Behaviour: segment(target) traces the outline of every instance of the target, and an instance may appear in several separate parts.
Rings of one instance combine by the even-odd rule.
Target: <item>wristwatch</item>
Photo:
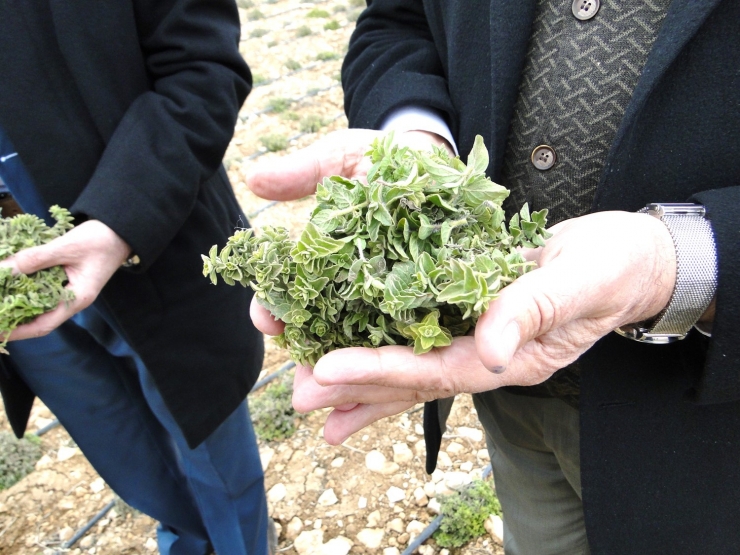
[[[685,203],[665,204],[653,203],[638,211],[659,218],[666,226],[672,237],[676,251],[677,268],[676,283],[669,303],[657,316],[646,321],[628,324],[614,330],[625,337],[638,341],[657,344],[664,344],[683,339],[707,309],[714,298],[717,285],[717,257],[713,231],[703,205]]]

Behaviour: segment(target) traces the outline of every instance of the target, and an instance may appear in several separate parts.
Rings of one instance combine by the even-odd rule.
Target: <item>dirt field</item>
[[[301,418],[297,433],[286,441],[261,444],[271,514],[280,527],[280,548],[283,553],[342,555],[349,553],[399,554],[435,517],[436,498],[458,484],[479,475],[489,459],[470,397],[462,397],[456,403],[443,444],[438,471],[432,477],[425,474],[420,409],[388,419],[359,432],[340,447],[329,446],[322,439],[323,411]],[[240,0],[242,23],[241,51],[254,73],[256,86],[243,107],[234,138],[224,160],[236,193],[254,226],[283,225],[299,232],[314,205],[311,198],[273,205],[250,194],[242,176],[249,164],[306,146],[330,131],[346,127],[339,73],[346,46],[363,2],[335,0],[311,3],[288,0]],[[116,497],[98,476],[62,428],[57,428],[41,437],[44,454],[33,473],[0,494],[0,555],[73,553],[106,554],[156,554],[155,522],[119,502],[68,549],[63,545]],[[465,555],[503,552],[496,540],[487,535],[454,552]],[[288,358],[267,340],[267,354],[263,376],[276,371]],[[55,417],[40,403],[33,411],[28,431],[40,429]],[[417,551],[428,555],[443,551],[430,539]],[[9,430],[4,414],[0,414],[0,429]],[[287,149],[269,152],[282,146]]]

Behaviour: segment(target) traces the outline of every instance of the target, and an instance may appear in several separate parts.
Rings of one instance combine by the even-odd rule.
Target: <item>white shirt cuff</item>
[[[438,111],[428,108],[424,108],[413,106],[407,106],[396,110],[388,115],[381,126],[381,131],[394,131],[398,132],[415,131],[425,131],[437,134],[447,140],[452,147],[457,156],[459,153],[451,133],[444,119]]]

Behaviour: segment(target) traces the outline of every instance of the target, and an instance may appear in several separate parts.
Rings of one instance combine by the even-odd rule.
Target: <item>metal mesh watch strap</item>
[[[647,206],[639,211],[659,218],[666,226],[672,237],[676,251],[677,267],[676,284],[668,306],[652,320],[620,327],[616,331],[622,335],[639,341],[655,343],[667,343],[684,338],[706,310],[714,297],[717,284],[717,262],[716,249],[711,223],[706,219],[704,206],[694,204],[660,204],[655,203]]]

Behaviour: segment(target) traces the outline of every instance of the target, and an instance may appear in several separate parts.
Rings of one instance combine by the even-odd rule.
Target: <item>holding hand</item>
[[[569,364],[615,327],[651,317],[668,304],[675,281],[675,251],[669,232],[659,220],[644,214],[614,212],[593,214],[561,223],[551,229],[554,235],[544,248],[527,251],[526,256],[540,265],[505,288],[478,322],[474,337],[457,337],[450,346],[415,357],[410,347],[388,346],[375,349],[355,348],[336,350],[321,358],[313,370],[301,366],[296,373],[293,403],[302,412],[328,407],[335,407],[325,425],[325,438],[331,443],[341,443],[351,434],[379,419],[402,411],[419,402],[451,396],[461,392],[475,393],[507,385],[531,385],[543,382],[557,370]],[[284,158],[270,166],[257,165],[249,174],[249,184],[259,196],[278,199],[297,198],[311,192],[319,179],[334,174],[357,178],[363,167],[358,155],[378,133],[361,131],[338,132],[306,150]],[[252,315],[257,327],[267,334],[280,333],[283,326],[253,302]]]
[[[15,272],[29,274],[55,266],[63,266],[69,281],[67,288],[74,292],[75,298],[67,303],[62,303],[55,309],[39,316],[29,323],[17,327],[9,336],[9,341],[38,337],[48,334],[68,319],[91,304],[114,273],[128,257],[131,251],[130,247],[108,226],[97,220],[89,220],[72,229],[65,234],[43,245],[22,250],[2,261],[3,265],[12,267]]]

